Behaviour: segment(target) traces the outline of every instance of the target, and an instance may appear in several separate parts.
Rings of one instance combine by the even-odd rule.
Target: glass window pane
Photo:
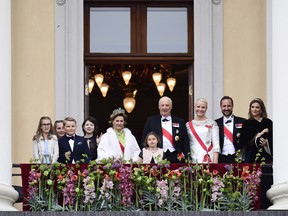
[[[98,7],[90,8],[90,53],[131,53],[131,47],[130,43],[131,39],[130,37],[131,33],[130,16],[130,8],[120,8]]]
[[[188,39],[187,12],[187,8],[159,8],[147,7],[147,53],[188,53]]]

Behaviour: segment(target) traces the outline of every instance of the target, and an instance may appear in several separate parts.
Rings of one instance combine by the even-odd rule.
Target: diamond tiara
[[[110,115],[110,119],[113,119],[116,115],[123,114],[125,115],[125,110],[119,107],[118,109],[113,110],[112,114]]]

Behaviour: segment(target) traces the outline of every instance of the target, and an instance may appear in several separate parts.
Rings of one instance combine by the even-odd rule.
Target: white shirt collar
[[[171,116],[163,117],[162,115],[161,120],[166,119],[169,121],[171,120]]]
[[[233,122],[234,118],[233,113],[231,116],[227,118],[224,116],[223,117],[223,122],[224,124],[228,121],[230,120],[230,122]]]

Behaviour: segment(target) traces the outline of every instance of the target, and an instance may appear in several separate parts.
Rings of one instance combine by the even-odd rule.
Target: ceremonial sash
[[[123,155],[124,155],[125,148],[123,144],[119,141],[120,147],[121,150]]]
[[[229,129],[225,126],[224,127],[224,134],[233,144],[233,135]]]
[[[167,129],[162,128],[163,137],[164,135],[170,142],[174,148],[175,148],[172,135],[166,130]]]
[[[200,145],[204,150],[205,152],[206,150],[206,153],[203,158],[203,162],[210,162],[208,163],[212,162],[210,155],[208,154],[212,149],[213,147],[212,142],[208,149],[207,148],[206,146],[197,133],[191,121],[188,124],[192,133],[193,134]]]

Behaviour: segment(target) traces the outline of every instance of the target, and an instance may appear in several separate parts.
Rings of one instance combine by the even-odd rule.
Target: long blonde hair
[[[49,120],[50,122],[50,129],[48,134],[48,138],[49,140],[52,139],[53,135],[55,134],[52,126],[52,122],[50,117],[46,116],[42,116],[39,121],[38,126],[36,132],[37,133],[33,136],[32,140],[34,141],[35,140],[38,142],[39,141],[42,136],[43,138],[43,132],[41,128],[42,122],[44,120]]]

